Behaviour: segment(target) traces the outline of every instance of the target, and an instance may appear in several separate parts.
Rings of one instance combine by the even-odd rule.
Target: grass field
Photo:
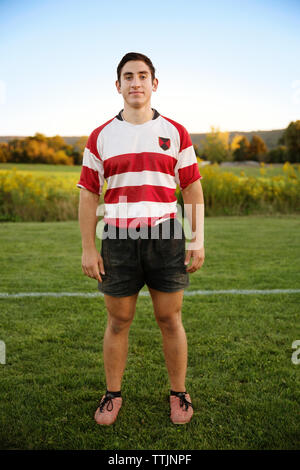
[[[130,349],[122,387],[124,403],[116,423],[109,428],[97,426],[93,420],[94,411],[105,388],[105,381],[102,357],[102,341],[106,320],[103,298],[58,297],[0,298],[0,339],[6,343],[6,364],[0,364],[1,383],[0,420],[0,449],[153,449],[159,450],[224,449],[300,449],[299,405],[300,401],[300,366],[291,362],[293,340],[300,339],[299,318],[299,294],[256,295],[185,296],[183,308],[183,320],[189,343],[189,363],[187,377],[187,388],[192,397],[195,411],[192,422],[185,426],[175,426],[170,422],[167,398],[169,387],[163,355],[160,331],[155,322],[149,297],[141,296],[138,301],[136,315],[130,331]],[[250,217],[207,217],[205,230],[206,246],[206,261],[202,269],[190,277],[190,289],[251,289],[300,288],[299,261],[299,218],[293,216],[271,217]],[[47,223],[1,223],[1,292],[97,292],[97,283],[81,273],[81,242],[78,222]]]
[[[33,172],[31,171],[42,172],[63,172],[80,174],[81,169],[81,165],[67,166],[69,165],[40,164],[42,163],[37,164],[23,163],[0,163],[0,170],[9,170],[15,168],[20,171],[26,171]]]
[[[276,176],[282,174],[283,168],[283,164],[267,164],[256,166],[243,165],[241,162],[239,165],[225,166],[220,165],[221,172],[226,172],[228,171],[238,176],[242,174],[249,177],[251,176],[255,177],[262,176],[262,173],[269,177]]]
[[[80,174],[81,169],[81,165],[73,166],[63,165],[41,164],[19,163],[0,163],[0,170],[8,170],[14,167],[19,171],[40,172],[57,172],[62,173],[64,172],[69,173]],[[245,165],[241,164],[237,166],[234,165],[230,166],[220,166],[222,172],[231,172],[239,176],[242,171],[247,176],[260,176],[260,166],[253,166]],[[274,165],[270,164],[265,164],[264,168],[268,176],[274,176],[282,173],[282,166],[284,165],[278,164]]]

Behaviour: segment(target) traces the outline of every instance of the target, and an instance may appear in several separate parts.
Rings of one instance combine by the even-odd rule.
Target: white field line
[[[233,289],[229,290],[201,290],[185,291],[184,296],[209,295],[251,295],[281,294],[289,294],[300,293],[300,289],[268,289],[260,290],[256,289],[250,290],[240,290]],[[21,292],[17,293],[0,293],[0,299],[13,298],[36,297],[85,297],[89,298],[98,297],[102,297],[104,293],[98,292],[91,292],[93,293],[85,292]],[[139,295],[144,296],[149,296],[149,292],[145,291],[141,291]]]

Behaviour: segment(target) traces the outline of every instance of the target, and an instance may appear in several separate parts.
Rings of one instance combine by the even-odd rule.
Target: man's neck
[[[142,124],[150,120],[152,120],[154,112],[150,106],[145,107],[141,108],[132,108],[125,105],[124,104],[124,109],[122,112],[122,116],[124,120],[135,125]]]

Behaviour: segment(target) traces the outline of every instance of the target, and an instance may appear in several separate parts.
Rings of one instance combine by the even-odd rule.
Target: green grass
[[[162,349],[161,333],[154,319],[150,297],[140,297],[131,330],[128,360],[123,382],[124,405],[115,424],[108,428],[95,425],[93,415],[105,386],[105,380],[102,356],[102,341],[106,323],[106,315],[103,298],[53,298],[49,297],[0,299],[0,339],[6,343],[6,365],[0,365],[0,449],[171,449],[298,449],[300,441],[299,416],[300,366],[291,362],[293,340],[300,339],[299,322],[299,294],[279,295],[224,295],[184,297],[183,320],[188,339],[189,355],[187,387],[192,397],[195,411],[192,422],[185,426],[175,426],[170,422],[167,398],[169,387]],[[299,288],[299,218],[291,216],[281,217],[220,217],[206,219],[206,260],[202,270],[191,276],[190,289],[236,289]],[[96,282],[81,273],[81,243],[78,222],[55,223],[4,223],[0,225],[2,248],[0,253],[1,269],[1,292],[96,291]]]
[[[79,175],[81,170],[81,165],[73,166],[64,165],[42,164],[18,163],[0,163],[0,170],[8,170],[14,167],[18,170],[33,172],[31,171],[45,172],[62,172],[75,173]],[[235,174],[239,176],[242,170],[246,176],[253,176],[255,177],[260,176],[260,166],[253,166],[243,165],[242,163],[238,166],[220,166],[221,171],[226,172],[230,172]],[[270,177],[275,175],[282,174],[282,164],[271,165],[267,164],[265,165],[266,175]]]
[[[237,166],[234,165],[230,166],[220,166],[221,172],[229,172],[233,173],[239,177],[242,171],[245,176],[252,177],[257,177],[262,176],[260,171],[261,167],[259,166],[254,166],[244,165],[241,163]],[[283,164],[265,164],[264,167],[266,177],[271,177],[283,174]]]
[[[16,168],[16,170],[23,171],[31,171],[29,172],[35,171],[42,172],[40,171],[51,172],[64,172],[80,174],[81,169],[81,165],[75,165],[71,166],[67,165],[60,165],[36,163],[35,164],[25,163],[0,163],[0,170],[11,170],[12,168]]]

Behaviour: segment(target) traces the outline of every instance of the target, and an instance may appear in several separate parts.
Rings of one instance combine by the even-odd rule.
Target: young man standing
[[[84,153],[80,180],[77,185],[80,189],[79,220],[82,239],[82,269],[85,275],[98,280],[98,287],[103,293],[108,316],[103,346],[103,351],[107,390],[94,414],[97,424],[110,425],[115,421],[122,404],[121,384],[127,358],[129,329],[134,316],[139,291],[146,283],[153,302],[155,318],[162,332],[164,354],[170,382],[170,397],[171,419],[174,424],[183,424],[189,422],[193,413],[190,395],[186,392],[185,383],[187,364],[187,340],[181,317],[181,311],[184,289],[189,284],[188,275],[201,267],[204,261],[204,201],[197,161],[190,137],[185,128],[176,122],[159,114],[156,110],[151,108],[151,94],[157,90],[158,83],[152,61],[141,53],[127,53],[118,65],[116,87],[124,101],[124,109],[115,117],[94,130],[89,137]],[[176,218],[176,200],[175,191],[179,184],[194,237],[186,250],[182,226]],[[104,199],[105,207],[103,236],[100,255],[95,244],[97,217],[96,213],[104,181],[108,181]]]

